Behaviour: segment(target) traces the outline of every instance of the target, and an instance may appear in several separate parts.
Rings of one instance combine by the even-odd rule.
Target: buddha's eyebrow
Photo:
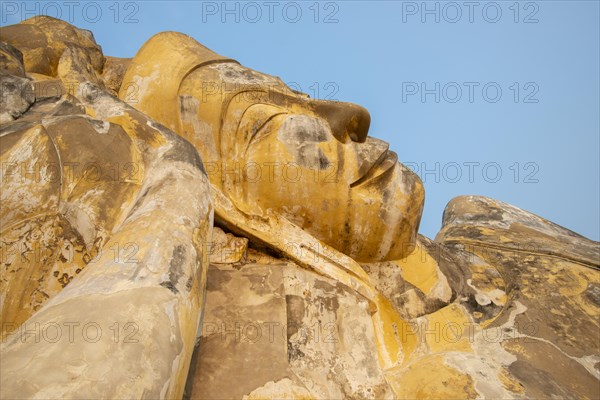
[[[283,108],[269,104],[264,104],[260,103],[260,105],[267,106],[270,110],[268,111],[263,109],[253,112],[247,113],[250,109],[259,105],[259,104],[255,104],[247,108],[242,116],[238,125],[238,131],[244,129],[244,125],[247,119],[252,121],[249,134],[249,136],[247,131],[245,135],[246,144],[247,142],[245,151],[247,151],[250,144],[256,140],[261,140],[259,139],[265,135],[259,135],[269,123],[275,118],[281,115],[289,114],[289,111]]]

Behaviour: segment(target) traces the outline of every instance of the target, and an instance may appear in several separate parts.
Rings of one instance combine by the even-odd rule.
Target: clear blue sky
[[[443,209],[452,197],[463,194],[479,194],[503,200],[537,214],[595,240],[599,240],[600,200],[599,1],[414,2],[408,1],[276,1],[238,2],[186,1],[74,2],[2,2],[2,25],[14,23],[37,12],[61,17],[92,31],[107,55],[130,57],[154,33],[170,29],[187,33],[217,52],[231,57],[254,69],[273,74],[314,97],[351,101],[367,107],[372,115],[371,134],[389,142],[401,160],[421,174],[426,190],[426,202],[420,232],[433,238],[440,226]]]

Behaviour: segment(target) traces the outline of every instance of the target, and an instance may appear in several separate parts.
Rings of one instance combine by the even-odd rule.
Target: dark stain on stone
[[[319,148],[319,169],[321,170],[325,170],[329,168],[330,164],[330,162],[326,155],[323,153],[322,149]]]
[[[77,104],[70,101],[65,101],[59,103],[52,111],[50,115],[53,116],[63,116],[70,115],[85,114],[85,108],[81,104]]]
[[[572,398],[571,394],[557,383],[555,379],[546,372],[536,368],[534,365],[522,360],[517,360],[508,367],[510,373],[523,383],[527,389],[527,397],[532,398],[548,398],[552,397],[565,398]]]
[[[170,290],[172,293],[177,294],[178,292],[177,288],[170,282],[172,281],[165,281],[160,283],[160,286],[164,287]]]
[[[316,279],[314,284],[314,288],[318,290],[322,290],[327,293],[334,293],[335,291],[335,287],[325,281],[317,279]]]
[[[600,307],[600,286],[597,285],[593,283],[590,283],[584,293],[588,300],[589,300],[597,306]]]
[[[169,136],[165,135],[171,141],[172,147],[164,154],[164,159],[186,163],[201,171],[206,176],[206,171],[197,151],[188,141],[181,137],[174,135]]]
[[[197,111],[194,102],[195,98],[190,95],[179,96],[179,106],[181,115],[183,119],[188,119],[192,118]]]
[[[475,312],[479,312],[483,314],[480,319],[474,318],[477,320],[487,320],[492,318],[496,316],[503,308],[499,306],[496,306],[493,302],[487,305],[483,306],[476,301],[474,294],[469,294],[467,302],[460,303],[467,308],[471,315]]]
[[[134,214],[144,203],[146,198],[147,197],[157,192],[164,186],[166,182],[164,180],[152,186],[145,189],[137,199],[135,203],[130,212],[130,215]],[[168,180],[173,179],[170,177],[166,179]]]
[[[483,236],[479,228],[475,226],[466,226],[454,226],[449,228],[445,235],[447,237],[456,237],[472,239],[478,239]]]
[[[251,81],[253,81],[261,78],[256,76],[255,72],[254,72],[250,70],[242,69],[244,70],[238,69],[234,69],[226,68],[220,71],[226,77],[230,79],[245,79]]]
[[[258,295],[263,296],[271,294],[274,291],[270,284],[269,279],[271,272],[269,268],[255,268],[243,272],[243,276],[248,279],[251,285],[250,289]]]
[[[176,285],[179,279],[183,274],[182,266],[185,260],[185,245],[178,245],[173,249],[169,269],[169,280],[160,283],[160,285],[170,290],[172,293],[177,294],[178,292]]]
[[[485,211],[479,214],[468,214],[468,221],[486,222],[491,221],[503,221],[504,212],[499,208],[492,208],[484,204]],[[466,215],[464,214],[460,217],[465,217]]]
[[[335,286],[336,293],[338,297],[351,296],[352,296],[358,299],[360,297],[356,297],[356,293],[355,291],[344,284],[340,282],[337,282]]]
[[[73,277],[68,275],[67,273],[63,273],[61,277],[58,280],[58,281],[61,285],[63,288],[69,284],[73,278]]]
[[[0,131],[3,135],[4,140],[10,132],[12,134],[17,133],[24,133],[25,131],[38,124],[40,122],[37,120],[23,120],[23,116],[21,118],[12,122],[0,125]],[[7,148],[11,147],[7,144],[5,146],[3,142],[3,147]]]
[[[305,305],[304,300],[301,296],[293,295],[286,295],[287,326],[287,331],[288,347],[290,339],[302,326],[304,316],[305,312]]]
[[[291,117],[284,122],[284,137],[290,141],[296,141],[299,143],[318,143],[327,141],[327,135],[321,124],[316,119],[296,118]]]
[[[223,271],[213,266],[209,266],[207,273],[207,289],[210,293],[211,291],[218,292],[223,290],[227,283],[231,281],[231,273],[227,271]]]
[[[291,362],[298,360],[304,357],[305,353],[300,350],[300,344],[296,342],[294,342],[288,341],[287,345],[288,349],[288,361]]]
[[[427,298],[423,294],[424,310],[423,314],[417,316],[419,316],[429,314],[435,312],[448,305],[450,303],[448,303],[436,298]]]
[[[104,126],[104,121],[96,120],[90,120],[89,123],[96,131],[96,132],[104,130],[105,124]]]
[[[346,236],[350,234],[351,232],[351,227],[349,221],[346,221],[344,224],[343,231]]]
[[[324,309],[331,312],[336,313],[339,308],[339,304],[337,296],[317,296],[315,300],[319,302],[322,307],[324,307],[320,309],[321,313]]]

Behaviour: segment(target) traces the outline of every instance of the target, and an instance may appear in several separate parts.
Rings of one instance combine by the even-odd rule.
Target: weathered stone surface
[[[0,314],[2,322],[0,353],[0,398],[182,398],[227,398],[359,398],[600,398],[600,245],[509,204],[472,195],[450,201],[435,242],[417,234],[425,194],[419,178],[397,162],[387,143],[368,136],[370,118],[366,109],[353,104],[315,100],[291,90],[278,78],[257,72],[216,54],[186,35],[170,32],[155,34],[132,59],[105,58],[91,33],[50,17],[38,17],[0,29],[0,74],[2,81],[0,152],[2,190],[0,196]]]
[[[472,244],[475,248],[480,243],[487,247],[497,247],[502,250],[506,249],[543,256],[544,255],[569,260],[600,269],[600,257],[598,243],[540,217],[503,202],[479,196],[463,196],[455,199],[450,202],[444,211],[443,226],[437,238],[447,243],[459,242],[465,244]]]
[[[26,107],[11,116],[17,120],[2,125],[0,136],[2,183],[0,215],[2,264],[0,306],[2,321],[2,343],[0,347],[0,398],[176,398],[182,396],[200,319],[209,254],[205,247],[212,230],[213,209],[208,180],[197,152],[186,141],[91,83],[86,75],[81,74],[81,83],[74,86],[76,98],[68,94],[35,96],[32,84]],[[95,70],[94,58],[87,56],[62,70],[62,61],[58,62],[57,82],[64,86],[69,73]],[[35,82],[53,81],[51,77],[33,74]],[[61,55],[70,57],[70,47],[64,47]],[[21,81],[26,78],[3,75]],[[180,205],[181,197],[190,200]]]
[[[212,240],[210,246],[210,262],[214,264],[231,264],[245,262],[247,259],[248,239],[234,236],[230,233],[225,233],[220,227],[214,227],[212,231]]]
[[[492,370],[511,382],[507,388],[526,397],[596,398],[600,397],[600,305],[598,301],[600,245],[537,216],[502,202],[484,197],[468,196],[455,199],[449,203],[444,216],[444,225],[435,240],[454,249],[464,249],[484,259],[498,271],[497,278],[492,279],[484,291],[480,291],[475,303],[467,301],[466,308],[471,315],[493,304],[503,307],[496,317],[482,324],[491,332],[484,346],[493,350],[485,353],[489,359],[505,357],[509,362]],[[454,359],[455,366],[476,376],[467,356]],[[495,295],[503,285],[505,294],[499,297]],[[484,348],[476,349],[475,353],[482,352]],[[496,283],[501,278],[505,284]]]
[[[22,53],[16,48],[0,40],[0,74],[15,75],[20,77],[24,77],[25,73]]]
[[[48,44],[47,38],[44,32],[40,27],[30,24],[18,24],[9,26],[0,27],[0,36],[3,41],[16,48],[21,52],[26,72],[31,72],[49,75],[52,75],[52,67],[50,61],[52,49]]]
[[[0,123],[5,124],[10,122],[20,117],[31,105],[34,101],[35,97],[32,83],[29,79],[13,75],[1,74],[0,77]]]
[[[202,337],[195,355],[195,373],[190,376],[188,398],[218,399],[227,398],[255,398],[260,393],[285,393],[293,398],[392,398],[393,394],[373,353],[376,349],[374,329],[369,314],[369,304],[360,296],[332,280],[301,268],[293,263],[281,261],[277,263],[248,263],[238,269],[223,265],[209,267],[207,302],[204,316]],[[281,392],[285,386],[288,391]]]
[[[456,261],[446,254],[437,246],[424,236],[419,236],[416,245],[412,247],[411,253],[402,259],[394,261],[365,264],[361,264],[367,272],[376,289],[389,300],[391,304],[405,319],[409,320],[434,311],[450,303],[450,301],[456,298],[456,294],[462,287],[462,282],[463,271],[457,270]],[[457,282],[449,282],[447,277],[458,277]]]
[[[131,60],[130,58],[121,58],[106,56],[101,78],[108,91],[116,96],[118,95],[124,76],[130,64]],[[137,96],[137,90],[135,86],[131,86],[124,89],[127,93],[125,97],[126,101],[131,100],[131,103],[135,103],[135,96]]]
[[[104,58],[101,48],[95,41],[92,32],[77,28],[66,22],[55,18],[44,16],[35,16],[18,24],[0,28],[0,36],[2,40],[18,49],[22,52],[26,71],[51,76],[57,76],[60,61],[65,50],[77,48],[86,54],[89,59],[89,63],[80,66],[101,73],[104,62]]]

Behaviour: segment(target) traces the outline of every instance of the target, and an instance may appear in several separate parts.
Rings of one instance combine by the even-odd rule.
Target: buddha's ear
[[[131,62],[123,79],[119,93],[119,98],[174,131],[179,133],[181,128],[179,111],[178,94],[181,83],[188,74],[197,67],[211,63],[224,61],[228,59],[217,54],[203,46],[194,39],[184,34],[175,32],[162,32],[149,39],[140,49]],[[136,95],[132,96],[132,90]]]

